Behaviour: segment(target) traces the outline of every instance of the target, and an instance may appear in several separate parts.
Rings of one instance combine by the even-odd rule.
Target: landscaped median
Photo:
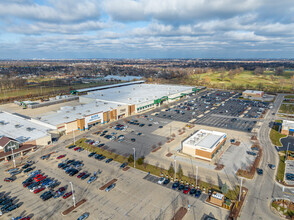
[[[83,138],[75,142],[76,146],[82,147],[84,149],[90,152],[94,152],[98,154],[101,154],[108,158],[112,158],[113,160],[118,162],[121,163],[128,162],[129,167],[133,167],[133,162],[130,162],[129,158],[109,151],[105,148],[101,148],[93,146],[84,142],[87,140]],[[136,162],[136,169],[138,169],[156,176],[173,176],[175,175],[170,175],[171,173],[169,169],[169,171],[160,167],[146,163],[142,158],[139,158]],[[201,190],[205,190],[207,193],[210,188],[213,191],[221,192],[221,188],[217,186],[200,180],[198,180],[198,184]],[[177,178],[184,183],[186,183],[192,185],[196,185],[195,177],[188,177],[183,175],[182,170],[177,172],[176,177]],[[238,186],[233,190],[228,190],[228,191],[225,195],[228,199],[232,200],[236,200],[238,196],[239,191],[239,187]],[[67,146],[68,147],[71,145]]]
[[[285,167],[285,152],[283,151],[284,152],[279,152],[279,163],[277,172],[277,176],[276,177],[277,181],[283,183],[284,179]]]

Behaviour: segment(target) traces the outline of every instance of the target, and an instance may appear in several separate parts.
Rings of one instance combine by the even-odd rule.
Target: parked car
[[[17,179],[16,178],[14,175],[13,177],[10,177],[4,178],[5,183],[6,182],[12,182]]]
[[[71,196],[72,194],[72,192],[69,192],[63,195],[63,199],[65,199]]]
[[[87,178],[92,174],[89,173],[87,173],[81,177],[81,180],[83,180]]]
[[[131,141],[134,142],[137,140],[135,138],[131,138]]]
[[[63,158],[67,155],[64,154],[62,155],[60,155],[56,158],[59,159]]]
[[[113,184],[112,184],[105,189],[106,192],[108,192],[112,190],[116,185],[114,182]]]
[[[91,157],[95,155],[95,152],[93,152],[89,154],[88,157]]]
[[[23,171],[23,173],[27,173],[33,170],[33,168],[31,167],[28,168]]]
[[[258,155],[254,152],[250,151],[246,151],[247,153],[248,154],[254,156]]]
[[[164,176],[163,178],[162,176],[158,181],[157,183],[159,184],[163,184],[163,183],[165,180]]]
[[[191,186],[185,186],[184,190],[183,191],[184,194],[188,194],[191,188],[189,187]]]
[[[163,183],[165,185],[166,185],[171,181],[169,179],[165,179]]]
[[[97,178],[96,176],[91,176],[89,180],[86,182],[89,184],[95,181]]]
[[[33,164],[27,164],[29,163],[25,164],[26,165],[22,166],[22,169],[25,169],[32,165]]]
[[[172,189],[177,189],[179,186],[180,185],[179,182],[174,182],[172,186]]]
[[[190,195],[192,195],[196,193],[196,189],[195,188],[191,188],[189,192]]]
[[[70,149],[77,147],[76,146],[76,145],[72,145],[67,148]]]
[[[257,168],[257,171],[258,175],[263,175],[263,170],[259,168]]]
[[[82,172],[76,177],[79,178],[83,177],[86,173],[87,172]]]
[[[276,166],[272,164],[268,164],[269,168],[275,170]]]
[[[45,188],[46,187],[41,187],[39,188],[38,188],[33,191],[34,193],[35,194],[36,194],[44,190]]]
[[[184,184],[180,184],[178,188],[179,191],[184,190],[185,186]]]
[[[110,158],[108,159],[104,162],[109,163],[114,159]]]
[[[89,213],[85,212],[87,213],[82,214],[77,220],[84,220],[88,218],[89,217]]]
[[[129,164],[127,162],[123,162],[125,163],[121,164],[120,168],[124,168]]]
[[[196,198],[199,198],[201,194],[201,190],[197,189],[195,195]]]

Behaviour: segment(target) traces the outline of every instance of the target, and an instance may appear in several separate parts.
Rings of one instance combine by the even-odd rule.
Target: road
[[[282,188],[275,183],[275,170],[268,169],[268,163],[276,164],[278,168],[278,158],[277,153],[269,138],[270,127],[269,125],[271,121],[275,120],[275,116],[271,113],[277,113],[280,105],[283,100],[283,94],[278,94],[273,107],[268,113],[263,122],[258,134],[258,139],[263,149],[263,156],[260,167],[264,169],[264,174],[261,176],[257,175],[252,181],[248,181],[244,184],[249,190],[248,196],[242,211],[240,219],[248,220],[249,219],[262,219],[266,220],[273,219],[279,219],[279,217],[270,211],[270,205],[271,199],[283,195]]]

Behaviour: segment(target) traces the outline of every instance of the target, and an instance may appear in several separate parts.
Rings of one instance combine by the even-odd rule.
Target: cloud
[[[99,18],[100,14],[99,5],[97,1],[93,0],[86,0],[82,1],[76,0],[50,0],[44,5],[38,4],[33,1],[27,0],[16,0],[12,1],[0,1],[0,17],[9,17],[21,19],[34,20],[46,22],[70,22],[83,21],[88,19]]]
[[[260,6],[259,1],[251,0],[245,0],[241,2],[234,0],[201,0],[197,1],[193,0],[160,0],[162,1],[154,0],[104,0],[104,6],[106,11],[114,20],[127,22],[131,21],[150,20],[151,18],[165,22],[177,23],[215,18],[227,18],[254,10]]]
[[[184,58],[191,57],[265,57],[272,56],[277,57],[294,56],[294,7],[293,0],[246,0],[242,1],[232,0],[112,0],[0,0],[0,58],[21,57],[25,58],[40,57],[54,58],[125,57],[180,57]]]

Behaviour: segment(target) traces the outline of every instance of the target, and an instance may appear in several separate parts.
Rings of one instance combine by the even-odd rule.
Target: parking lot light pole
[[[135,167],[135,162],[136,164],[135,155],[135,148],[133,148],[134,152],[134,169]]]
[[[15,159],[13,149],[11,146],[10,148],[12,152],[12,156],[14,165],[14,169],[16,166]]]
[[[176,159],[174,159],[174,168],[175,166],[174,171],[174,180],[176,180]]]
[[[196,164],[196,183],[195,187],[197,188],[197,184],[198,176],[198,166]]]
[[[75,202],[75,198],[74,193],[73,186],[72,182],[70,182],[72,191],[73,198],[74,208],[76,206]]]
[[[289,148],[290,142],[288,142],[286,154],[285,159],[286,162],[287,158]]]
[[[241,181],[241,183],[239,195],[239,201],[240,203],[241,193],[242,187],[242,183],[243,177],[240,177]]]
[[[74,145],[75,143],[75,135],[74,130],[71,131],[73,131],[73,135]]]

